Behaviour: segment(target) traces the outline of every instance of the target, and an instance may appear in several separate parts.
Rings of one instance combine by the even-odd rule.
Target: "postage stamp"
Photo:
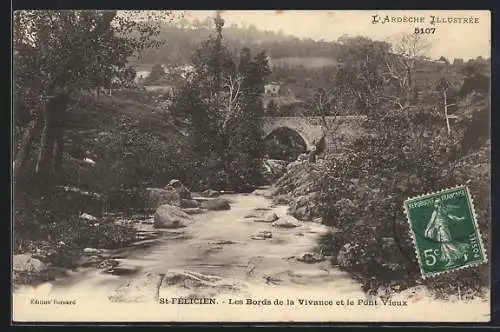
[[[421,272],[423,278],[435,276],[443,273],[480,265],[487,262],[487,258],[477,221],[472,198],[469,189],[465,186],[458,186],[437,192],[411,198],[404,202],[404,207],[409,223]]]

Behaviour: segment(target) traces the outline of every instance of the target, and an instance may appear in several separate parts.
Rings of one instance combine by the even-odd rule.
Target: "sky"
[[[308,11],[304,10],[266,11],[221,11],[221,15],[225,20],[227,25],[236,24],[254,25],[261,30],[279,31],[302,38],[310,38],[317,40],[333,41],[345,34],[351,36],[360,35],[379,40],[391,40],[403,34],[414,33],[414,28],[435,28],[434,33],[426,35],[430,43],[431,47],[426,55],[436,59],[443,55],[451,61],[455,58],[462,58],[466,60],[477,56],[490,57],[490,47],[491,23],[489,11],[445,11],[441,10],[427,11],[400,11],[383,11],[367,10],[353,11],[339,10],[335,11],[323,10]],[[424,17],[424,23],[372,23],[372,15],[379,15],[380,19],[387,17]],[[477,19],[479,23],[443,23],[434,25],[430,24],[431,16],[443,18],[470,18]],[[203,20],[208,16],[214,16],[216,11],[186,11],[183,16],[189,20]]]

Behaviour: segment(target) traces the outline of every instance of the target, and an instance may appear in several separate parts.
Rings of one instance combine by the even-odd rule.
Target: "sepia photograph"
[[[411,10],[20,10],[12,12],[12,266],[12,318],[15,323],[47,322],[490,322],[491,170],[490,90],[491,70],[491,19],[489,11]]]

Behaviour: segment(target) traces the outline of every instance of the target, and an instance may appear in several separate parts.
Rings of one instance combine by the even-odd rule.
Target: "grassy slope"
[[[72,121],[71,131],[78,130],[102,131],[109,130],[118,130],[119,126],[134,125],[140,130],[163,138],[172,141],[172,143],[179,141],[181,135],[178,127],[173,124],[173,120],[168,113],[147,103],[141,102],[124,97],[116,96],[100,96],[98,100],[87,98],[82,103],[81,107],[71,115]]]
[[[132,179],[125,174],[127,169],[138,168],[140,173],[132,175],[136,183],[149,183],[164,182],[163,176],[168,177],[171,170],[165,162],[167,156],[172,156],[187,151],[187,137],[183,135],[182,129],[175,125],[170,114],[147,103],[137,101],[129,98],[116,96],[101,96],[99,100],[89,97],[82,101],[80,107],[70,115],[70,126],[66,132],[66,160],[64,168],[67,175],[68,185],[74,185],[89,190],[100,192],[118,188],[122,185],[127,186],[123,181]],[[94,167],[83,166],[76,160],[81,160],[85,157],[89,157],[97,163]],[[163,173],[162,167],[166,168]]]

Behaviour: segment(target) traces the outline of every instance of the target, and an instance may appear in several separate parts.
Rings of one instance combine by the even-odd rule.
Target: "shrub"
[[[64,222],[54,222],[49,225],[50,232],[50,236],[66,243],[70,243],[77,247],[82,248],[86,247],[99,248],[114,249],[122,247],[134,241],[135,239],[135,229],[111,223],[100,223],[96,226],[88,224],[87,222],[77,218],[70,218]]]
[[[419,278],[419,271],[406,218],[403,212],[403,201],[407,198],[461,184],[468,183],[472,194],[481,198],[476,207],[480,216],[480,228],[489,235],[489,191],[488,161],[483,161],[483,172],[470,172],[487,155],[489,148],[485,147],[474,157],[462,155],[461,144],[466,123],[455,127],[451,135],[447,134],[443,119],[431,109],[422,109],[418,111],[400,112],[382,111],[372,114],[367,123],[368,134],[355,142],[351,154],[328,158],[322,180],[321,201],[324,223],[334,226],[340,231],[331,233],[323,241],[331,246],[331,253],[341,259],[339,263],[346,269],[358,275],[372,287],[376,288],[382,284],[388,284],[396,280],[415,280]],[[460,278],[445,276],[428,281],[433,288],[442,289],[448,284],[456,285],[457,281],[477,288],[483,281],[474,277],[476,270],[467,270],[459,272]],[[350,249],[345,252],[344,244]]]

